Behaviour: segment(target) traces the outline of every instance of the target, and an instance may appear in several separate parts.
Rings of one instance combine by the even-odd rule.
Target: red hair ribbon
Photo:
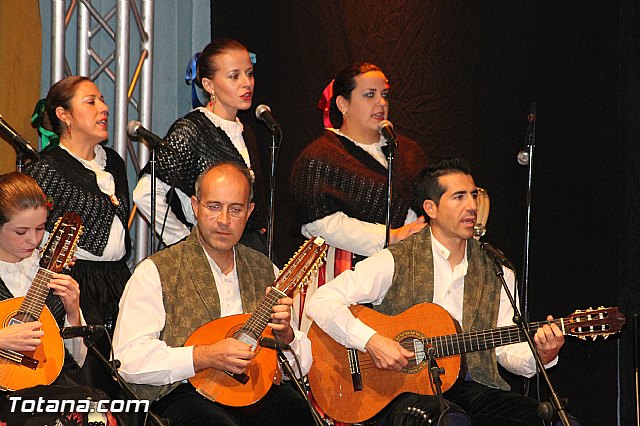
[[[331,82],[327,85],[323,91],[318,103],[317,107],[323,111],[323,116],[324,126],[328,128],[333,127],[330,118],[330,102],[333,95],[333,84],[335,80],[331,80]]]

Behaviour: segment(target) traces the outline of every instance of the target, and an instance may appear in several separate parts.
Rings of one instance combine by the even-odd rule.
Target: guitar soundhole
[[[10,325],[19,324],[36,321],[37,319],[30,315],[30,314],[23,312],[18,312],[17,314],[9,319],[8,323],[9,327]]]
[[[235,339],[247,344],[251,345],[251,351],[256,351],[257,347],[258,337],[254,333],[248,330],[241,329],[232,335]]]
[[[393,339],[397,341],[406,349],[415,353],[415,357],[411,358],[406,367],[401,371],[406,374],[415,374],[427,368],[425,347],[423,342],[425,337],[422,333],[416,330],[405,330]]]

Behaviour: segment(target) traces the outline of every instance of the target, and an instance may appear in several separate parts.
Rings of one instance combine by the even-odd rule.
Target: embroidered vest
[[[186,240],[154,254],[149,258],[156,266],[161,280],[164,309],[166,313],[165,326],[158,337],[172,347],[183,346],[188,337],[199,327],[213,320],[220,318],[221,308],[214,277],[203,248],[198,239],[196,227]],[[235,248],[235,258],[240,287],[243,312],[253,312],[265,295],[265,289],[274,282],[273,265],[267,257],[252,249],[239,244]],[[176,382],[171,384],[158,386],[150,385],[130,384],[140,397],[151,401],[159,399],[166,395],[182,382]]]
[[[77,246],[99,257],[103,254],[108,241],[113,220],[117,215],[125,230],[125,247],[128,255],[130,251],[130,237],[128,232],[129,202],[129,194],[125,162],[117,153],[108,147],[104,147],[107,157],[105,170],[113,175],[115,184],[115,194],[119,201],[119,206],[114,206],[110,198],[99,189],[94,172],[86,168],[63,148],[57,147],[51,150],[43,152],[40,161],[29,163],[25,168],[25,172],[36,180],[46,195],[53,199],[53,209],[48,215],[46,226],[47,231],[51,232],[58,218],[68,211],[75,211],[82,217],[85,231],[80,238]]]
[[[375,309],[387,315],[397,315],[417,303],[433,301],[434,285],[434,271],[430,227],[425,227],[422,231],[388,248],[394,257],[394,273],[392,285],[379,306],[374,306]],[[491,260],[481,252],[479,244],[476,240],[470,239],[467,244],[467,253],[468,269],[464,281],[463,319],[462,327],[463,331],[485,330],[496,327],[500,301],[501,283],[495,273]],[[495,350],[486,350],[466,353],[463,358],[472,380],[491,387],[510,391],[510,387],[499,375]]]

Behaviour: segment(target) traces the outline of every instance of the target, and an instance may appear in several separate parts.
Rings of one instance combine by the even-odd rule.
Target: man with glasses
[[[311,414],[304,400],[289,385],[273,386],[267,395],[249,408],[230,408],[204,398],[185,380],[208,368],[239,374],[244,373],[255,356],[250,345],[233,338],[223,339],[213,344],[182,347],[186,340],[197,328],[220,317],[249,312],[264,298],[266,289],[273,281],[277,270],[266,256],[238,243],[254,206],[252,202],[252,179],[247,168],[233,163],[221,163],[210,167],[198,177],[191,203],[198,224],[187,239],[151,256],[139,264],[127,285],[120,303],[120,311],[114,336],[114,354],[121,362],[120,373],[134,388],[142,399],[154,401],[151,408],[159,415],[169,419],[172,424],[260,425],[265,424],[313,424]],[[292,347],[299,357],[303,374],[308,372],[311,362],[310,343],[306,336],[291,326],[291,297],[279,300],[272,313],[269,325],[280,340]],[[290,363],[296,363],[291,355]]]

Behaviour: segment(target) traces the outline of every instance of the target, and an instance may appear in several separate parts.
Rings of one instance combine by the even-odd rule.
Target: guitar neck
[[[288,296],[273,286],[271,289],[262,301],[258,307],[251,315],[247,322],[243,325],[242,329],[249,332],[255,336],[260,336],[265,329],[268,323],[271,319],[272,308],[277,305],[279,299]]]
[[[49,287],[48,285],[52,279],[54,273],[44,268],[40,267],[23,301],[20,306],[16,319],[25,322],[38,320],[45,304],[46,299],[49,293]]]
[[[442,357],[456,355],[468,352],[478,351],[521,342],[527,339],[517,325],[513,325],[489,330],[477,331],[433,337],[428,337],[424,339],[425,347],[433,347],[436,351],[436,357]],[[546,324],[550,324],[554,323],[564,331],[564,318],[548,321],[532,322],[528,324],[528,329],[530,334],[535,333],[538,328]]]

